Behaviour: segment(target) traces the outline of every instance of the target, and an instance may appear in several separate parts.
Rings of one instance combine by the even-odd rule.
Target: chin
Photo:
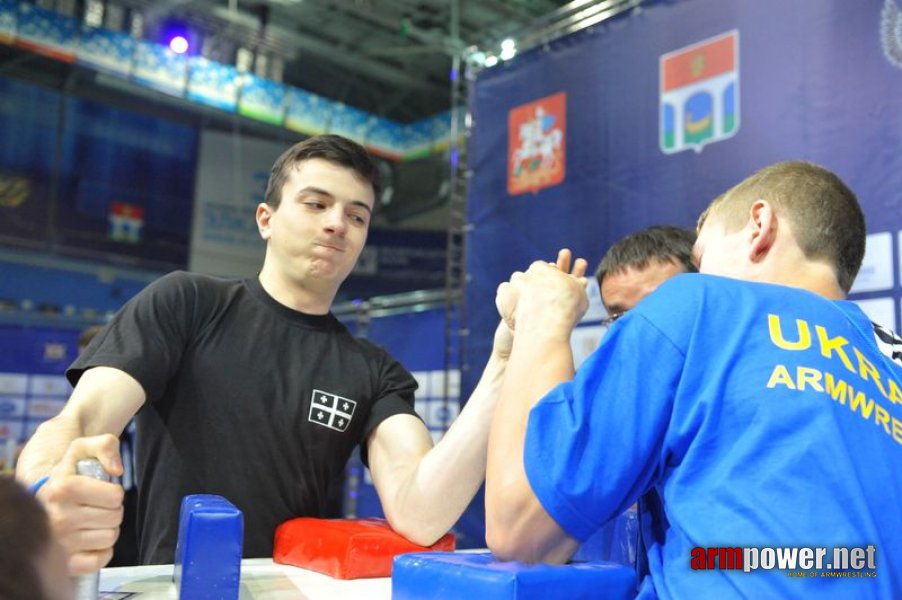
[[[315,265],[309,272],[309,276],[321,282],[330,282],[339,285],[349,276],[350,272],[341,272],[333,268],[317,268]]]

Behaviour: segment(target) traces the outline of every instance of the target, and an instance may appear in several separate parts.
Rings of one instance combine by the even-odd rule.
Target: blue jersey
[[[609,329],[597,351],[581,366],[573,381],[561,384],[540,400],[530,413],[524,457],[529,482],[544,508],[568,534],[582,541],[641,497],[652,500],[641,529],[648,569],[641,583],[640,597],[683,598],[770,597],[899,598],[902,588],[902,369],[879,351],[869,319],[852,302],[832,301],[800,289],[701,275],[681,275],[666,282]],[[789,561],[802,547],[821,554],[820,568],[801,568]],[[864,551],[873,564],[832,562]]]

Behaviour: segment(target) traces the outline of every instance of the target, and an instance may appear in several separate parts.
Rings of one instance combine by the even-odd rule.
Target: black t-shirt
[[[320,516],[326,511],[329,485],[338,477],[354,447],[359,443],[366,461],[365,438],[381,421],[396,414],[414,414],[415,380],[395,359],[365,340],[356,340],[333,315],[308,315],[285,307],[267,294],[257,279],[225,280],[180,272],[160,278],[128,303],[66,372],[73,386],[86,368],[109,365],[129,373],[144,387],[146,402],[137,415],[138,533],[142,564],[172,563],[174,559],[180,501],[184,495],[202,493],[222,495],[243,511],[245,522],[244,557],[271,557],[274,530],[281,521],[300,516]]]

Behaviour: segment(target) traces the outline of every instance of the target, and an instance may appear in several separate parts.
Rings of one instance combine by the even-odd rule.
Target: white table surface
[[[315,572],[295,567],[273,563],[272,559],[244,559],[242,565],[239,599],[247,600],[391,600],[391,578],[340,580]],[[172,580],[173,565],[151,565],[147,566],[106,568],[101,571],[100,586],[100,600],[128,599],[139,600],[158,600],[179,598]]]

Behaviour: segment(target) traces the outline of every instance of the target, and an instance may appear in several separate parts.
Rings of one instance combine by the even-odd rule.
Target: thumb
[[[106,472],[112,476],[120,476],[124,473],[119,448],[119,439],[110,433],[96,436],[78,438],[72,441],[58,466],[64,474],[76,474],[76,465],[79,460],[89,458],[96,458],[101,464]]]
[[[514,321],[518,295],[515,288],[508,282],[503,282],[497,289],[495,302],[499,315],[510,328],[514,330]]]

